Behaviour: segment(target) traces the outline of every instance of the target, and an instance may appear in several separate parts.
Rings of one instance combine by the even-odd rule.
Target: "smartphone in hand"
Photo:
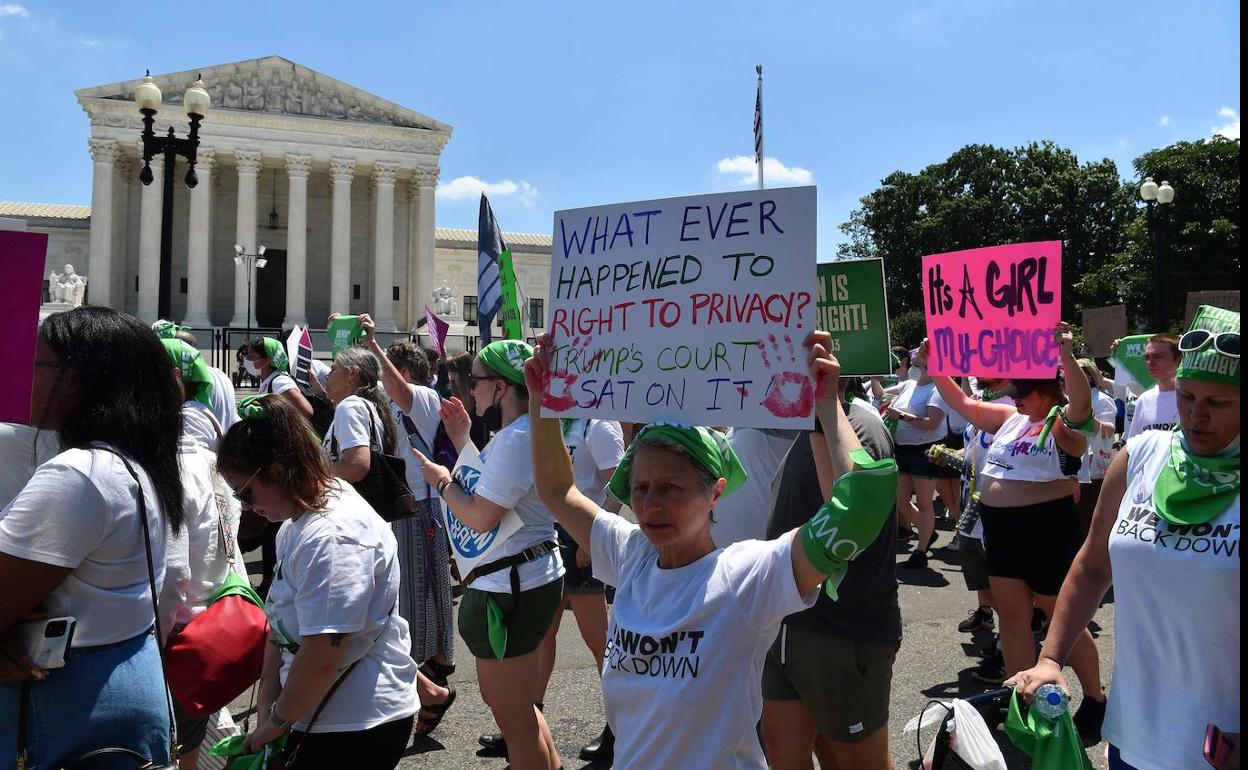
[[[76,619],[72,617],[57,617],[19,623],[19,634],[26,652],[35,667],[47,670],[58,669],[64,667],[66,653],[69,649],[76,623]]]

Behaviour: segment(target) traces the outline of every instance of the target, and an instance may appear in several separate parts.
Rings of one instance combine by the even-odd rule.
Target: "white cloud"
[[[536,200],[538,192],[530,183],[523,181],[502,180],[497,182],[488,182],[473,176],[461,176],[437,186],[436,197],[447,200],[465,200],[478,198],[483,193],[488,197],[514,197],[525,205],[530,205]]]
[[[1162,115],[1158,120],[1156,125],[1159,127],[1169,127],[1171,120],[1171,115]]]
[[[95,38],[86,38],[81,41],[83,45],[90,48],[94,48],[102,46],[103,42],[100,40]]]
[[[765,156],[763,166],[765,183],[772,185],[807,185],[813,183],[813,173],[807,169],[798,166],[790,167],[786,166],[775,157]],[[737,156],[718,160],[717,169],[720,174],[738,176],[736,183],[740,186],[749,186],[757,183],[757,164],[752,156]]]
[[[14,16],[24,18],[29,18],[29,11],[22,5],[14,3],[5,3],[0,5],[0,17],[9,16]]]
[[[1211,127],[1211,133],[1214,135],[1236,140],[1240,139],[1240,117],[1235,109],[1223,106],[1218,112],[1218,116],[1227,120],[1223,125]]]

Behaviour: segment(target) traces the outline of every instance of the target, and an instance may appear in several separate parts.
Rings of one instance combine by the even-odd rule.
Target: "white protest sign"
[[[289,363],[289,373],[299,385],[305,388],[309,387],[309,377],[313,354],[311,339],[307,329],[295,325],[287,338],[286,344]]]
[[[551,371],[543,393],[543,416],[604,418],[632,422],[674,421],[688,424],[766,428],[808,428],[813,414],[813,388],[802,343],[814,327],[816,274],[816,189],[801,187],[694,196],[561,211],[555,213],[550,295]]]
[[[508,511],[498,525],[488,532],[483,533],[475,531],[455,517],[448,505],[442,503],[448,536],[460,575],[466,577],[477,564],[488,561],[489,555],[494,551],[521,527],[522,523],[517,513],[513,510]],[[483,461],[475,447],[470,442],[461,450],[452,475],[458,485],[471,497],[481,476]]]

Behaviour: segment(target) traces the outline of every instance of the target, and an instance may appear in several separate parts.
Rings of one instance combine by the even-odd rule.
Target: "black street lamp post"
[[[189,165],[184,180],[188,189],[193,189],[197,184],[195,168],[199,138],[199,125],[211,107],[211,99],[200,78],[187,89],[184,96],[184,105],[190,124],[189,136],[185,139],[176,137],[173,126],[169,127],[166,137],[158,136],[154,130],[155,117],[162,103],[162,94],[149,72],[136,90],[135,99],[143,116],[144,129],[141,135],[143,150],[143,167],[140,173],[140,181],[146,186],[154,181],[149,162],[158,155],[163,156],[161,231],[158,291],[158,314],[160,318],[171,319],[173,208],[173,195],[176,158],[182,155]]]
[[[1168,181],[1163,181],[1159,187],[1151,177],[1147,177],[1139,189],[1140,198],[1146,203],[1146,222],[1151,236],[1154,261],[1153,278],[1155,301],[1155,333],[1164,333],[1168,327],[1165,288],[1166,277],[1165,271],[1168,254],[1167,230],[1169,214],[1169,206],[1174,201],[1175,191]],[[1158,203],[1162,208],[1155,212]]]
[[[235,244],[234,248],[235,252],[234,262],[236,266],[246,267],[247,281],[247,307],[246,330],[246,343],[251,343],[252,311],[252,286],[253,264],[256,269],[263,269],[267,264],[267,260],[264,256],[266,250],[266,246],[260,245],[255,254],[247,253],[243,245]]]

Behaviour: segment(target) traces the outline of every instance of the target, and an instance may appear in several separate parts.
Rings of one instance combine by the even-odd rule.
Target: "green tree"
[[[1137,212],[1112,160],[1081,164],[1073,152],[1046,141],[1009,150],[988,145],[970,145],[916,174],[898,171],[883,179],[881,187],[864,198],[842,229],[851,239],[838,250],[843,258],[881,257],[885,260],[886,286],[891,313],[922,309],[921,282],[921,257],[926,254],[1020,242],[1047,240],[1064,240],[1063,317],[1074,319],[1078,308],[1117,302],[1117,285],[1090,279],[1122,252],[1126,232]]]

